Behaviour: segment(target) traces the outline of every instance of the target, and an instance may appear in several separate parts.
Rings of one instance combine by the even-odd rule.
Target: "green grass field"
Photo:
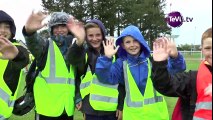
[[[189,59],[193,57],[190,55],[187,56],[184,56],[186,60],[187,67],[187,71],[190,70],[197,70],[198,67],[200,62],[199,55],[195,55],[197,56],[192,58],[194,59]],[[170,119],[172,114],[172,113],[177,100],[177,98],[169,97],[165,97],[165,98],[167,102],[169,112],[170,116]],[[21,117],[13,115],[9,120],[34,120],[34,111],[31,111],[31,112],[24,116],[21,116]],[[83,120],[82,118],[82,114],[80,112],[76,111],[75,110],[74,119],[75,120]],[[21,94],[21,93],[22,92],[18,93]]]

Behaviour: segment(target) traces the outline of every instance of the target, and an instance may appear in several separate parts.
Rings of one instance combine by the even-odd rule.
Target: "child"
[[[179,97],[179,105],[175,110],[173,114],[177,114],[173,118],[173,120],[212,120],[212,28],[209,28],[203,33],[201,41],[202,51],[203,55],[205,56],[205,60],[202,61],[198,70],[199,71],[192,71],[180,73],[171,76],[168,72],[166,68],[168,55],[166,52],[167,48],[166,47],[167,42],[158,43],[154,43],[153,50],[154,48],[153,55],[154,62],[153,66],[152,77],[153,83],[156,89],[161,93],[167,96],[175,97]]]
[[[169,117],[166,103],[161,94],[156,91],[153,87],[150,76],[151,76],[151,64],[149,59],[150,55],[150,50],[148,46],[141,33],[137,27],[131,25],[124,29],[121,35],[117,38],[116,45],[119,47],[114,48],[114,43],[112,39],[104,43],[104,47],[105,55],[98,58],[96,66],[96,72],[97,76],[102,82],[110,84],[115,84],[120,83],[124,85],[126,90],[126,94],[123,111],[123,120],[142,120],[140,119],[149,120],[157,120],[155,119],[164,120],[169,120]],[[174,47],[169,47],[171,48],[169,52],[172,58],[170,61],[173,61],[168,68],[177,72],[185,69],[185,64],[183,59],[181,55],[177,51]],[[112,56],[118,51],[118,58],[115,63],[112,63]]]
[[[13,18],[10,16],[5,12],[1,10],[0,11],[0,120],[5,120],[9,118],[12,114],[13,109],[14,105],[14,101],[17,99],[17,95],[18,89],[20,85],[21,75],[22,77],[21,70],[29,63],[29,59],[27,49],[18,44],[14,38],[16,31],[16,27]]]
[[[42,22],[47,16],[44,12],[38,11],[40,12],[32,12],[27,21],[23,29],[23,34],[26,40],[27,45],[29,49],[37,61],[39,62],[43,56],[47,56],[46,61],[42,64],[46,67],[42,70],[36,78],[33,91],[34,93],[36,111],[36,115],[35,119],[44,120],[73,120],[74,108],[74,99],[75,93],[74,95],[75,90],[74,73],[71,68],[65,56],[67,52],[68,48],[72,43],[73,35],[78,39],[84,39],[84,28],[81,24],[75,23],[74,19],[70,18],[69,14],[62,12],[53,12],[48,25],[49,29],[50,38],[43,39],[42,37],[37,34],[37,31],[43,27]],[[48,41],[48,50],[44,49]],[[68,23],[71,24],[68,27]]]
[[[76,64],[79,66],[77,74],[77,76],[83,76],[81,80],[80,79],[80,77],[77,77],[79,80],[76,80],[77,87],[76,92],[77,92],[76,97],[76,105],[77,109],[82,111],[85,114],[86,120],[115,120],[120,119],[122,119],[118,117],[121,116],[121,112],[119,110],[117,113],[120,113],[116,115],[116,113],[117,108],[121,110],[118,97],[118,85],[111,85],[100,83],[96,76],[95,72],[95,68],[97,59],[99,56],[104,54],[104,49],[102,43],[102,41],[106,41],[106,31],[105,27],[101,21],[97,19],[88,20],[85,26],[86,34],[86,45],[84,46],[84,41],[77,40],[74,44],[69,50],[69,53],[67,58],[71,58],[70,63],[72,64]],[[71,59],[74,58],[76,59]]]

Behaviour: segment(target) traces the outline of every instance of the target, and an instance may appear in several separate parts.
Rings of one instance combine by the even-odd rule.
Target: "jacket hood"
[[[104,38],[103,37],[104,41],[106,38],[104,37],[108,34],[107,33],[106,29],[104,25],[100,20],[96,19],[92,19],[92,20],[87,21],[87,23],[93,23],[97,24],[100,28]]]
[[[96,19],[92,19],[90,20],[89,20],[85,23],[94,23],[98,25],[101,30],[103,36],[103,40],[106,41],[106,37],[107,33],[106,29],[104,25],[100,20]],[[88,48],[93,50],[93,48],[87,41]],[[101,45],[102,45],[102,44],[101,43]],[[102,46],[102,48],[103,48],[103,47]]]
[[[68,21],[69,17],[69,15],[67,13],[63,12],[53,12],[50,19],[49,24],[48,23],[50,35],[53,35],[53,27],[57,25],[64,24],[66,25]]]
[[[0,22],[8,22],[10,26],[10,30],[12,35],[11,38],[8,39],[12,40],[15,36],[16,32],[16,28],[13,18],[5,12],[1,10],[0,11]]]
[[[143,54],[146,58],[150,56],[150,49],[143,36],[140,31],[136,26],[131,25],[127,27],[126,27],[121,34],[117,39],[116,42],[116,46],[118,46],[118,44],[120,47],[122,42],[124,37],[129,36],[133,37],[136,40],[141,44],[141,54]],[[118,57],[125,58],[127,57],[127,52],[121,47],[120,48],[119,46],[118,52]]]

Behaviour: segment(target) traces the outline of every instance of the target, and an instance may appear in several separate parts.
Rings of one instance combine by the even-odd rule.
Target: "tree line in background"
[[[84,22],[89,19],[93,19],[96,18],[102,21],[104,24],[108,32],[108,35],[113,36],[117,35],[119,36],[121,31],[127,26],[131,24],[137,26],[148,42],[151,48],[152,44],[150,44],[154,39],[158,37],[159,34],[170,34],[172,29],[168,27],[166,22],[165,21],[165,14],[163,10],[165,6],[166,5],[165,0],[42,0],[42,5],[44,9],[50,12],[61,11],[67,12],[83,22]],[[116,31],[117,33],[114,32]]]
[[[201,46],[200,45],[186,44],[180,44],[182,45],[178,45],[177,49],[180,51],[200,51],[201,50]]]

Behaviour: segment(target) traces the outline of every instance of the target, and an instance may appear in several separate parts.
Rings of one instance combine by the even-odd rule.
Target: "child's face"
[[[53,27],[53,35],[57,36],[60,35],[66,36],[68,33],[69,32],[67,26],[62,24],[63,25],[57,25]]]
[[[100,28],[95,27],[93,28],[88,28],[86,31],[87,41],[94,49],[99,50],[100,50],[103,39],[103,36]]]
[[[1,22],[0,25],[0,36],[4,37],[8,39],[12,36],[10,29],[10,25],[7,23]]]
[[[133,40],[135,39],[129,36],[125,37],[124,37],[122,45],[123,49],[125,49],[127,53],[128,53],[133,56],[139,56],[141,49],[140,44],[137,40]]]
[[[203,40],[202,48],[202,52],[204,56],[206,61],[212,66],[212,38],[207,38]]]

